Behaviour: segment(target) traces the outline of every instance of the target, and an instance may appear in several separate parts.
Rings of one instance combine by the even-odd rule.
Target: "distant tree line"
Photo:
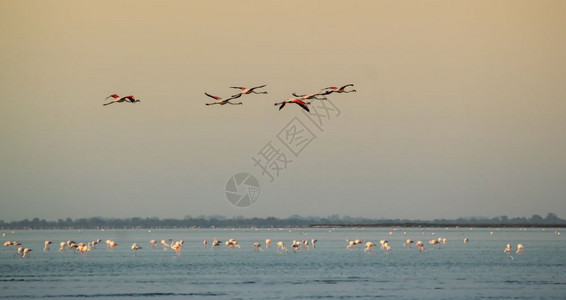
[[[69,218],[52,221],[37,218],[8,222],[0,221],[0,229],[109,229],[138,228],[142,229],[161,228],[207,228],[218,227],[222,228],[279,227],[305,227],[376,226],[428,227],[449,226],[501,227],[559,227],[566,226],[566,220],[559,218],[555,213],[549,213],[544,217],[534,214],[530,218],[524,217],[510,218],[506,216],[500,216],[492,218],[478,217],[451,219],[418,220],[396,219],[375,219],[333,215],[326,217],[304,217],[296,215],[286,218],[269,217],[265,218],[251,218],[237,217],[229,218],[222,216],[200,216],[195,218],[188,216],[182,219],[160,219],[156,217],[150,218],[142,218],[138,217],[122,219],[106,218],[98,217],[73,219]]]

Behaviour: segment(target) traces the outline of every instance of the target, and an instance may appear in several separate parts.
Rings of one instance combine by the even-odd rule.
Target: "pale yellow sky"
[[[448,218],[464,216],[528,215],[552,212],[566,218],[564,171],[566,167],[566,84],[566,2],[562,1],[228,1],[0,1],[0,166],[0,219],[80,217],[100,216],[117,217],[179,217],[204,214],[259,216],[320,215],[338,214],[382,218]],[[326,86],[353,83],[358,92],[330,97],[342,111],[273,184],[262,180],[262,194],[255,206],[236,210],[224,198],[224,184],[236,172],[258,172],[250,159],[300,111],[291,107],[279,111],[272,104],[290,97],[292,92],[312,93]],[[247,96],[242,106],[206,107],[204,92],[227,96],[234,92],[229,86],[267,84],[268,95]],[[103,99],[111,93],[136,95],[143,102],[102,107]]]

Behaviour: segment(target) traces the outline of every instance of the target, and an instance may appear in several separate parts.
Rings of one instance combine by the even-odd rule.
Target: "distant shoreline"
[[[414,228],[426,228],[430,227],[435,228],[470,228],[468,227],[477,228],[562,228],[566,227],[566,224],[504,224],[506,225],[498,224],[468,224],[464,223],[460,224],[453,224],[431,223],[413,223],[409,224],[401,223],[388,223],[384,224],[313,224],[308,227],[315,228],[338,228],[353,227],[376,228],[391,227]]]
[[[325,229],[348,228],[420,228],[424,229],[429,228],[447,228],[454,229],[477,228],[493,228],[502,229],[509,228],[513,229],[522,228],[566,228],[566,224],[509,224],[505,225],[497,224],[431,224],[424,223],[420,224],[415,223],[411,224],[385,223],[387,224],[314,224],[302,226],[292,226],[288,225],[278,226],[212,226],[208,227],[196,226],[169,226],[147,227],[142,226],[122,227],[98,227],[94,228],[88,227],[63,227],[41,228],[30,228],[0,227],[0,231],[5,230],[93,230],[151,230],[174,229],[278,229],[282,228],[291,229]]]
[[[545,218],[535,214],[529,218],[521,217],[511,218],[504,216],[489,218],[478,217],[451,219],[419,220],[397,219],[375,219],[332,216],[326,217],[309,217],[293,216],[286,218],[267,217],[263,218],[249,218],[237,217],[229,218],[221,216],[200,216],[196,218],[188,216],[182,219],[166,218],[168,219],[134,217],[121,219],[97,217],[73,219],[69,218],[52,221],[37,218],[6,222],[0,219],[0,230],[30,229],[34,230],[43,229],[142,229],[175,228],[348,228],[355,227],[370,228],[397,227],[416,228],[439,227],[460,228],[470,227],[485,228],[553,228],[566,227],[566,220],[559,218],[555,213],[549,213]]]

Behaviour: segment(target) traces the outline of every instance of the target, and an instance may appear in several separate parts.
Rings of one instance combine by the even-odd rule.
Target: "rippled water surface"
[[[2,247],[0,254],[0,299],[69,298],[124,299],[152,298],[157,299],[213,298],[269,299],[294,298],[302,299],[337,298],[453,299],[457,298],[534,299],[566,299],[566,242],[563,235],[555,234],[556,229],[525,229],[431,228],[427,229],[403,228],[349,229],[261,229],[255,230],[231,229],[125,230],[59,230],[10,232],[2,241],[16,240],[32,250],[30,258],[13,257],[17,247]],[[87,242],[97,239],[110,239],[119,243],[115,249],[108,249],[103,243],[83,256],[68,249],[58,253],[59,241]],[[275,242],[282,240],[288,246],[294,240],[317,240],[316,249],[278,253],[275,249]],[[148,240],[185,240],[181,255],[175,256],[173,250],[163,251],[163,247],[152,248]],[[372,253],[364,252],[362,247],[346,250],[346,238],[372,241],[377,244]],[[230,250],[223,246],[211,250],[210,241],[216,237],[223,241],[233,238],[238,240],[242,248]],[[416,247],[404,247],[403,243],[408,238],[425,242],[425,252],[419,252]],[[251,246],[255,241],[264,245],[266,237],[274,240],[271,249],[256,250]],[[387,252],[379,248],[379,240],[389,240],[392,250]],[[429,245],[428,239],[447,238],[447,244]],[[135,242],[144,247],[134,256],[130,246]],[[45,239],[53,242],[50,251],[42,251]],[[518,242],[524,245],[524,254],[514,254]],[[507,243],[513,244],[513,253],[509,255],[503,252]],[[202,244],[203,239],[209,240],[209,248],[204,248]],[[469,238],[469,243],[463,244],[464,237]]]

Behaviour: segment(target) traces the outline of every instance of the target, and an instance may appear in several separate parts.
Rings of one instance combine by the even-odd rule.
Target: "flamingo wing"
[[[222,98],[220,97],[211,95],[205,92],[205,95],[212,98],[216,100],[221,100]]]
[[[252,90],[265,87],[266,85],[267,84],[259,86],[258,86],[250,88],[250,90]]]
[[[122,99],[126,100],[132,103],[136,102],[136,98],[135,100],[134,96],[130,95],[130,96],[123,97]]]
[[[229,98],[227,100],[237,99],[238,98],[242,96],[242,93],[238,93],[238,94],[233,95]]]
[[[355,85],[353,84],[349,84],[345,85],[339,88],[341,90],[345,89],[347,87]]]
[[[308,108],[306,103],[300,100],[294,100],[296,101],[292,101],[295,103],[302,107],[302,108],[308,112],[310,112],[309,108]]]
[[[282,102],[279,108],[280,111],[286,104],[286,102]]]

